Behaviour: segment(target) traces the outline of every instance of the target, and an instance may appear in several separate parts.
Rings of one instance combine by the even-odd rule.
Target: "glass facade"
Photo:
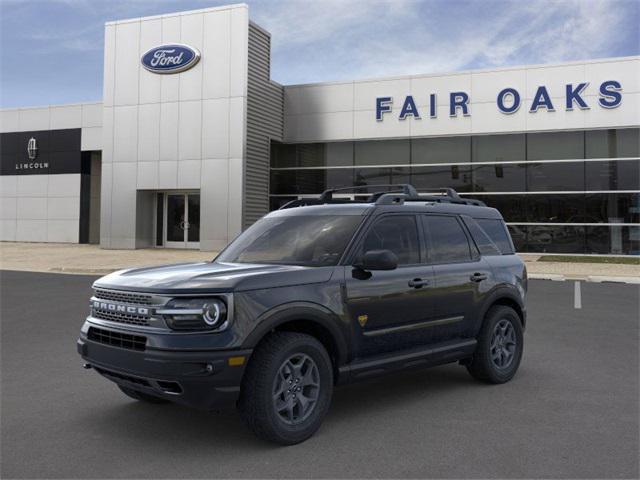
[[[452,187],[462,194],[482,200],[488,205],[499,209],[509,225],[516,248],[519,252],[640,254],[640,128],[617,129],[451,137],[302,144],[272,143],[270,197],[272,210],[301,195],[317,195],[327,188],[358,187],[357,192],[367,193],[377,191],[367,186],[378,184],[412,183],[421,193],[444,187]]]

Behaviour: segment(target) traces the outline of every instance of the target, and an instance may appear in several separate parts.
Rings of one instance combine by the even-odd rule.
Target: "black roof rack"
[[[333,198],[333,193],[352,191],[354,196],[370,195],[364,203],[374,203],[377,205],[383,205],[402,204],[406,202],[422,202],[449,203],[476,206],[486,206],[485,203],[479,200],[462,198],[453,188],[447,187],[431,189],[442,194],[419,194],[415,187],[410,184],[377,184],[375,185],[370,185],[346,187],[337,188],[326,190],[317,198],[307,198],[292,200],[280,207],[280,209],[285,209],[303,206],[327,204],[336,204],[363,203],[361,200],[353,200],[346,198]],[[366,192],[358,192],[353,190],[376,188],[381,188],[383,187],[398,189],[398,191],[392,190],[372,193]]]

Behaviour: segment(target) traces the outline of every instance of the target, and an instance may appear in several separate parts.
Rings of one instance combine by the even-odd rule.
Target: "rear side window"
[[[503,221],[498,219],[475,219],[476,221],[493,242],[500,250],[502,254],[510,254],[514,253],[514,248],[505,225]]]
[[[495,244],[488,235],[473,218],[464,216],[463,221],[467,226],[472,237],[482,255],[501,255],[502,253],[500,249]]]
[[[363,242],[362,254],[368,251],[384,249],[392,251],[398,258],[399,265],[415,264],[419,263],[419,240],[415,218],[414,216],[393,215],[384,217],[376,222],[373,226],[367,233]]]
[[[422,217],[428,240],[429,262],[436,263],[461,262],[470,261],[472,257],[469,242],[461,224],[456,217],[423,215]]]

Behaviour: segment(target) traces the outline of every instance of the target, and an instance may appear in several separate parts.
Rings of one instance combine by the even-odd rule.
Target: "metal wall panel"
[[[283,114],[284,104],[283,88],[270,80],[270,35],[255,25],[250,23],[249,28],[249,37],[247,117],[246,158],[244,176],[243,228],[246,228],[268,212],[270,146],[271,140],[282,141],[284,118]]]

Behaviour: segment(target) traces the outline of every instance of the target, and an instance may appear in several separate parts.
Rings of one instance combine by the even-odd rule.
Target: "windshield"
[[[278,264],[308,266],[333,266],[337,264],[354,232],[362,220],[362,216],[340,215],[314,215],[312,216],[282,216],[261,219],[244,232],[222,252],[216,260],[218,262]]]

